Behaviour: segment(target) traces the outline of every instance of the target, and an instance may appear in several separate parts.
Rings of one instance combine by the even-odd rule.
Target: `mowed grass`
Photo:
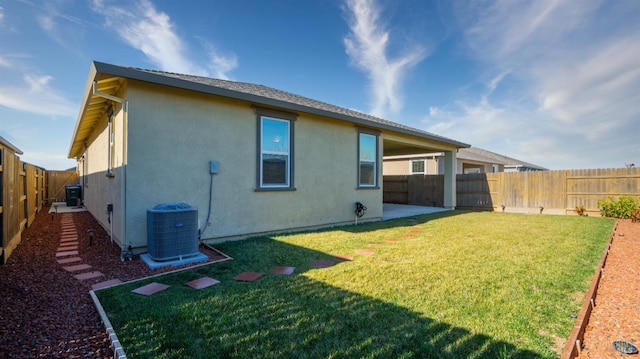
[[[397,220],[304,233],[258,238],[215,246],[235,260],[112,288],[97,293],[129,358],[556,358],[576,321],[570,316],[577,313],[615,222],[609,219],[564,216],[479,213],[456,211]],[[172,285],[169,289],[149,297],[133,294],[131,290],[152,281]],[[201,290],[185,287],[184,282],[206,276],[221,280],[220,284]],[[262,272],[267,275],[253,283],[236,282],[232,278],[243,271]],[[328,268],[313,268],[313,260],[334,260],[336,256],[354,256],[354,261],[340,261]],[[277,275],[269,273],[274,266],[294,266],[294,275]],[[373,255],[355,254],[358,249],[373,249]]]

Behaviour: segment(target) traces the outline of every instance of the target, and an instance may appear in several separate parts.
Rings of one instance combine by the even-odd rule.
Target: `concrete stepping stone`
[[[163,284],[160,283],[155,282],[151,283],[133,290],[131,291],[134,293],[142,295],[149,296],[157,293],[161,291],[165,290],[171,286]]]
[[[94,284],[91,287],[93,291],[97,290],[112,286],[118,284],[122,283],[122,281],[116,278],[117,279],[112,279],[107,281],[101,282]]]
[[[237,281],[248,282],[253,282],[260,278],[264,275],[263,273],[255,272],[244,272],[234,277],[233,279]]]
[[[91,268],[91,265],[85,264],[77,264],[79,265],[66,266],[62,268],[65,270],[71,272],[75,272],[88,269]]]
[[[84,280],[91,279],[99,277],[104,276],[104,274],[98,271],[95,271],[91,272],[83,273],[76,275],[73,277],[79,280]]]
[[[372,244],[368,244],[369,247],[382,247],[385,245],[381,244],[373,243]]]
[[[72,250],[74,251],[69,251],[57,252],[56,254],[56,258],[63,257],[71,256],[75,256],[79,255],[79,252],[76,250]]]
[[[76,237],[71,237],[69,238],[61,238],[60,242],[62,243],[67,242],[77,242],[78,240],[78,238]]]
[[[57,260],[58,265],[59,264],[68,264],[70,263],[82,261],[82,258],[78,257],[73,257],[69,258],[61,259]]]
[[[219,284],[221,282],[217,280],[209,277],[203,277],[186,283],[186,285],[192,288],[197,289],[203,289],[213,285]]]
[[[312,266],[318,268],[325,268],[333,266],[336,263],[332,261],[320,260],[316,260],[312,262]]]
[[[78,250],[78,245],[64,245],[59,247],[58,246],[57,252],[62,252],[69,251]]]
[[[384,241],[390,243],[397,243],[398,241],[399,240],[393,239],[387,238],[389,239],[385,239]]]
[[[277,266],[271,270],[272,275],[273,274],[277,274],[290,275],[294,272],[295,268],[296,267]]]
[[[358,249],[354,251],[357,252],[355,253],[362,255],[370,255],[374,254],[374,252],[373,250],[365,249]]]

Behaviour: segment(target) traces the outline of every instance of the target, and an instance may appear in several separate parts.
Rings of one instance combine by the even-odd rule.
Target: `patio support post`
[[[444,208],[451,209],[455,209],[456,205],[456,150],[452,151],[446,151],[444,158],[445,163],[444,166]]]

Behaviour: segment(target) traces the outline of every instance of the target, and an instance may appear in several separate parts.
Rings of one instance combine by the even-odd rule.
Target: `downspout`
[[[127,238],[126,223],[127,225],[126,216],[127,207],[126,182],[127,177],[126,174],[127,160],[128,120],[128,102],[126,99],[98,91],[96,81],[94,81],[92,86],[93,94],[121,104],[123,112],[123,124],[122,157],[122,170],[121,191],[122,209],[121,207],[122,214],[121,225],[123,230],[122,233],[121,260],[124,261],[125,256],[132,260],[132,253],[128,244]]]

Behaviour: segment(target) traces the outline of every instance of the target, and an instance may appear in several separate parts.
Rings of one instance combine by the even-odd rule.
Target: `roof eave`
[[[93,83],[97,78],[99,71],[97,68],[97,62],[92,62],[89,73],[82,99],[83,99],[82,103],[74,129],[74,132],[71,141],[68,156],[68,158],[74,158],[78,157],[81,153],[78,149],[79,144],[77,140],[78,134],[83,118],[85,112],[87,107],[91,100],[92,89],[93,87]]]
[[[98,73],[102,73],[173,87],[205,93],[241,100],[261,105],[271,106],[296,111],[337,119],[353,123],[358,125],[387,130],[418,137],[434,141],[443,142],[458,148],[465,148],[472,147],[468,144],[439,136],[433,136],[423,133],[413,131],[399,127],[395,127],[342,114],[270,98],[209,85],[172,77],[164,76],[132,68],[118,66],[94,61],[92,67]],[[89,81],[87,90],[91,91],[91,83]],[[89,80],[93,79],[98,74],[94,74]]]

